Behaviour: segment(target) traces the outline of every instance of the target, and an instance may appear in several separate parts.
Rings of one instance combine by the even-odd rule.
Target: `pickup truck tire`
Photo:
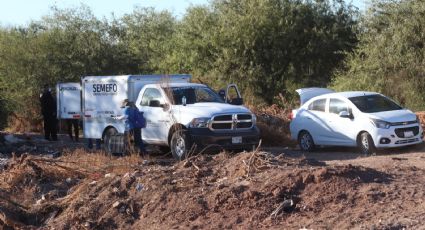
[[[173,133],[170,143],[171,151],[171,152],[174,158],[178,160],[182,160],[186,158],[192,146],[192,142],[189,139],[189,137],[186,130],[178,130]]]
[[[118,132],[115,128],[110,128],[105,132],[104,137],[104,151],[108,154],[110,155],[114,153],[112,153],[111,144],[111,137],[119,133]]]

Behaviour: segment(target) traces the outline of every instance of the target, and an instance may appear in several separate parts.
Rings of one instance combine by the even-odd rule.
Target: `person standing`
[[[44,132],[45,138],[46,140],[50,140],[57,141],[57,123],[56,112],[57,114],[56,106],[56,102],[54,98],[51,93],[51,89],[49,88],[47,84],[44,87],[43,92],[40,96],[41,112],[43,117],[44,127]]]
[[[125,151],[130,152],[133,150],[130,139],[132,135],[133,136],[135,144],[139,149],[141,155],[142,155],[146,152],[144,148],[143,142],[141,138],[141,129],[135,127],[135,123],[136,115],[139,112],[137,108],[134,104],[135,103],[131,102],[127,99],[125,99],[122,103],[121,109],[122,108],[123,108],[121,116],[117,116],[116,119],[120,120],[124,120],[125,124],[124,139]]]
[[[132,125],[133,129],[131,130],[133,135],[133,137],[135,144],[139,149],[139,153],[140,155],[144,155],[147,154],[144,144],[142,140],[142,133],[141,127],[137,127],[136,123],[137,115],[138,113],[139,115],[139,111],[134,102],[129,102],[130,111],[131,111],[130,119],[130,123],[132,123]]]
[[[79,140],[79,120],[77,119],[66,119],[66,122],[69,136],[71,140],[75,140],[75,142],[78,142]],[[75,138],[73,138],[73,130],[71,129],[74,129]]]

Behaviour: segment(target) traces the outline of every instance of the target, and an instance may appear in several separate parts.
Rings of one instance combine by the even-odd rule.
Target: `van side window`
[[[325,112],[326,99],[320,99],[313,101],[308,107],[309,110]]]
[[[149,106],[149,102],[152,100],[157,100],[161,101],[162,97],[162,96],[159,90],[154,88],[150,88],[146,89],[143,95],[140,105],[143,106]]]
[[[347,103],[339,99],[331,98],[330,100],[329,109],[329,113],[339,114],[340,112],[344,111],[349,112],[349,109]]]

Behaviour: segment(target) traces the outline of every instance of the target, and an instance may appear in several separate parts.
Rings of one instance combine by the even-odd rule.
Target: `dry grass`
[[[296,145],[296,143],[290,139],[290,135],[289,126],[290,120],[288,117],[291,111],[289,108],[282,108],[276,105],[272,105],[268,107],[260,107],[248,106],[250,110],[256,114],[257,118],[257,126],[259,127],[261,134],[262,144],[268,146],[285,146],[292,147]]]
[[[102,175],[106,173],[110,173],[123,174],[130,171],[135,168],[143,162],[143,159],[137,154],[132,154],[128,156],[120,157],[116,157],[108,155],[102,152],[91,153],[87,153],[84,149],[78,149],[71,152],[66,152],[60,161],[60,164],[73,169],[77,169],[86,174],[96,177]]]

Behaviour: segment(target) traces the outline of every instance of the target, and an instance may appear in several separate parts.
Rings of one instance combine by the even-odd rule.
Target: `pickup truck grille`
[[[225,114],[221,115],[217,115],[212,118],[210,123],[209,128],[214,131],[238,130],[248,129],[252,128],[253,124],[252,115],[250,114]]]

